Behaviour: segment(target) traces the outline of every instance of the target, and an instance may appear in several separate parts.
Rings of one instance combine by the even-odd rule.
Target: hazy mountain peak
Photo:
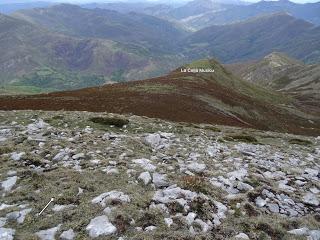
[[[292,65],[303,65],[303,63],[295,59],[288,57],[286,54],[278,52],[274,52],[264,57],[264,59],[270,66],[271,67],[278,67]]]

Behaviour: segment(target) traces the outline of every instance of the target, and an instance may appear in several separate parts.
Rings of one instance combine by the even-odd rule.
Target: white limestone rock
[[[61,224],[57,226],[56,227],[44,230],[42,230],[38,232],[34,233],[42,240],[55,240],[55,236],[56,234],[59,230],[61,226]]]
[[[0,226],[0,239],[3,240],[12,240],[14,239],[15,231],[14,229],[8,228],[1,228]]]
[[[73,240],[75,238],[75,234],[73,230],[74,229],[69,229],[69,230],[62,232],[61,236],[60,234],[60,239],[63,240]]]
[[[206,165],[204,164],[199,163],[195,162],[194,162],[192,163],[191,163],[187,165],[187,169],[193,172],[198,173],[198,174],[203,172],[206,169]]]
[[[107,192],[100,195],[92,200],[92,203],[95,204],[99,204],[104,207],[106,207],[106,205],[113,203],[129,203],[130,201],[130,197],[122,192],[114,190],[114,191]]]
[[[86,229],[88,233],[91,238],[96,238],[100,236],[106,236],[114,234],[117,230],[117,229],[109,220],[107,216],[103,215],[101,216],[99,216],[91,220],[89,224],[86,228]]]
[[[14,186],[16,183],[18,179],[18,177],[16,176],[11,176],[13,177],[8,177],[7,180],[3,181],[1,184],[2,189],[6,192],[11,191],[11,190]]]
[[[146,171],[152,172],[156,170],[156,165],[155,167],[149,159],[141,158],[143,159],[138,159],[132,160],[132,162],[140,166],[140,167]]]
[[[241,233],[237,234],[234,238],[236,240],[249,240],[250,239],[247,234],[243,233]]]
[[[21,153],[14,152],[10,154],[12,155],[10,156],[12,160],[16,161],[20,161],[21,159],[25,154],[25,152],[19,152]]]
[[[146,185],[148,185],[151,181],[152,180],[151,176],[149,172],[144,172],[140,174],[138,178],[138,180],[140,180]]]
[[[153,181],[153,184],[158,188],[165,187],[169,186],[169,184],[167,180],[167,178],[165,174],[153,173],[152,177]]]
[[[310,205],[317,207],[319,206],[319,201],[318,197],[314,194],[309,192],[303,196],[303,202]]]

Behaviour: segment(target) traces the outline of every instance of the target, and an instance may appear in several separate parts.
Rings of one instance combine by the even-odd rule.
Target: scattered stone
[[[2,217],[0,217],[0,228],[4,226],[6,223],[7,219]]]
[[[101,216],[99,216],[91,220],[89,224],[86,228],[91,238],[95,238],[101,236],[106,236],[114,234],[117,230],[117,229],[109,220],[107,216],[103,215]]]
[[[167,227],[171,228],[169,227],[173,224],[173,220],[170,218],[164,218],[165,223],[167,226]]]
[[[130,200],[129,196],[119,191],[111,191],[102,194],[92,200],[92,203],[95,204],[99,204],[104,207],[106,207],[106,205],[114,203],[129,203],[130,201]]]
[[[77,154],[72,156],[72,159],[76,160],[83,159],[85,158],[85,154],[83,153],[79,153]]]
[[[144,229],[147,233],[148,232],[153,231],[157,229],[157,227],[155,226],[149,226]]]
[[[7,180],[3,181],[1,184],[2,189],[4,189],[4,191],[9,192],[7,191],[11,191],[11,190],[16,183],[18,178],[17,176],[11,176],[13,177],[8,177]]]
[[[305,227],[297,229],[294,229],[287,232],[294,235],[302,236],[307,235],[309,231],[309,229]]]
[[[53,206],[52,211],[57,212],[58,212],[68,209],[76,207],[77,206],[72,204],[66,205],[59,205],[57,204]]]
[[[17,223],[22,224],[24,222],[26,215],[30,213],[32,210],[30,207],[29,209],[25,209],[20,211],[17,211],[9,213],[5,216],[8,218],[6,219],[13,220],[17,221]]]
[[[309,235],[307,238],[307,240],[320,240],[320,230],[312,230],[308,233]]]
[[[156,165],[155,167],[152,163],[151,165],[151,161],[148,159],[142,158],[144,159],[136,159],[131,161],[138,165],[146,171],[152,172],[156,170]]]
[[[146,143],[152,147],[153,148],[157,148],[161,143],[161,136],[158,134],[150,134],[146,136],[145,139]]]
[[[1,228],[0,226],[0,239],[3,240],[12,240],[14,239],[15,231],[14,229],[8,228]]]
[[[41,230],[41,231],[34,233],[42,240],[55,240],[55,236],[56,234],[59,230],[61,226],[61,224],[53,228],[45,230]]]
[[[167,178],[165,174],[153,173],[152,177],[153,181],[153,184],[158,188],[170,186],[169,185],[168,181],[167,183]]]
[[[192,212],[188,213],[188,214],[185,219],[186,219],[186,221],[188,225],[192,225],[192,222],[193,224],[195,217],[196,219],[197,214],[196,214]]]
[[[256,198],[255,202],[257,206],[261,208],[262,207],[264,207],[267,203],[268,202],[260,197],[259,197],[257,198]]]
[[[319,200],[317,196],[315,194],[311,193],[308,193],[304,195],[303,198],[303,202],[305,203],[316,207],[319,206]]]
[[[248,240],[251,238],[247,237],[249,236],[244,233],[240,233],[234,237],[234,239],[239,240]]]
[[[138,178],[140,180],[146,185],[148,185],[151,181],[152,180],[151,176],[149,172],[144,172],[140,174]]]
[[[20,161],[21,159],[25,154],[25,152],[17,153],[18,152],[13,152],[11,155],[11,159],[15,161]]]
[[[61,233],[63,234],[60,235],[60,239],[63,240],[73,240],[75,238],[75,234],[73,230],[71,229],[68,230]]]
[[[270,203],[268,203],[267,206],[269,210],[273,213],[279,213],[279,208],[278,204]]]
[[[187,169],[193,172],[198,173],[198,174],[203,172],[206,169],[206,165],[204,164],[202,164],[194,162],[195,163],[191,163],[187,165]]]

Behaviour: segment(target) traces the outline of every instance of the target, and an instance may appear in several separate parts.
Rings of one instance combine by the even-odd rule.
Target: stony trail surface
[[[143,239],[306,239],[311,240],[320,239],[320,183],[319,179],[320,163],[320,138],[213,125],[177,123],[137,116],[82,112],[0,111],[0,239]],[[51,198],[55,199],[39,217],[38,214]]]

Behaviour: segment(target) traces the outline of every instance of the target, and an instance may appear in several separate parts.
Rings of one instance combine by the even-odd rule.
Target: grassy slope
[[[319,118],[304,113],[293,103],[292,99],[284,95],[251,84],[235,77],[214,60],[192,63],[191,67],[209,67],[215,69],[215,73],[181,73],[179,69],[166,76],[142,81],[109,85],[101,87],[84,89],[74,91],[62,92],[18,98],[0,98],[0,105],[5,106],[1,109],[22,109],[63,110],[81,110],[99,112],[129,113],[183,122],[206,123],[212,123],[224,125],[233,125],[237,126],[303,134],[319,134]]]

